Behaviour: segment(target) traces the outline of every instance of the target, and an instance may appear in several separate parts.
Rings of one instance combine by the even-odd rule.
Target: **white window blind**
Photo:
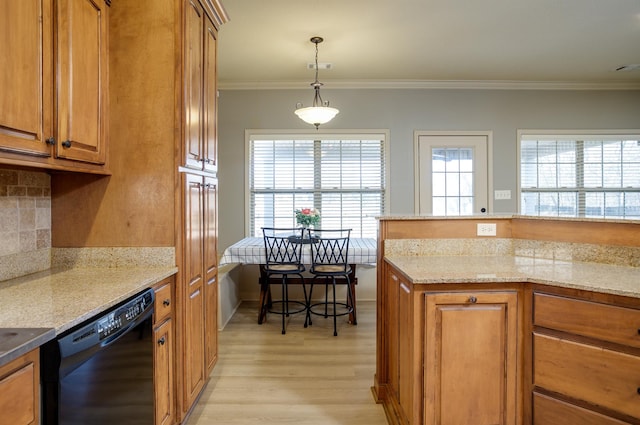
[[[316,137],[312,139],[250,136],[249,141],[249,181],[250,235],[261,236],[261,227],[285,227],[296,226],[294,210],[306,208],[314,208],[320,211],[321,221],[317,227],[330,229],[351,228],[353,237],[377,237],[377,216],[383,215],[385,199],[385,141],[383,137],[371,138],[339,138],[329,135]]]
[[[612,135],[524,135],[520,136],[520,212],[526,215],[605,218],[640,219],[640,135]]]

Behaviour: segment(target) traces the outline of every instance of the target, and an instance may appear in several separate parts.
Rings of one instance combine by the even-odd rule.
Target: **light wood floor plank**
[[[257,324],[257,307],[255,303],[243,303],[219,337],[219,359],[206,388],[188,421],[188,425],[254,425],[286,424],[309,425],[382,425],[387,423],[382,406],[375,403],[370,389],[375,371],[375,302],[358,302],[358,326],[348,325],[346,316],[338,318],[338,337],[333,337],[333,319],[314,316],[312,327],[303,328],[304,314],[294,315],[287,320],[287,334],[281,335],[281,316],[269,315],[267,323]]]

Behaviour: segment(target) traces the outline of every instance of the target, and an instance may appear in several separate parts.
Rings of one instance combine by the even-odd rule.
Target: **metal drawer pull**
[[[62,142],[61,145],[66,148],[70,148],[71,146],[71,142],[70,140],[66,140]]]
[[[165,338],[164,336],[162,337],[158,340],[158,345],[164,345],[165,343]]]
[[[637,392],[640,396],[640,387],[637,388]]]
[[[170,304],[170,299],[166,299],[163,301],[163,305],[165,306],[169,306]]]
[[[477,298],[475,296],[471,296],[470,298],[469,296],[468,302],[474,304],[477,302]]]
[[[48,138],[44,141],[49,145],[55,145],[55,138],[53,137],[49,137],[51,138]]]

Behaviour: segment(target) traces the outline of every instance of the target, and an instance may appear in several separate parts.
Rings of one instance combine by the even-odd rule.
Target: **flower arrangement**
[[[311,225],[315,225],[319,224],[320,220],[320,214],[318,210],[310,208],[303,208],[295,210],[296,222],[304,227],[308,227]]]

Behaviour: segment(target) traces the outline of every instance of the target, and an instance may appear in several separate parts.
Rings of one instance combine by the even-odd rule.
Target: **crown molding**
[[[324,88],[329,89],[467,89],[490,90],[640,90],[640,81],[610,82],[518,81],[466,80],[372,80],[335,81],[326,80]],[[237,82],[218,80],[218,90],[277,90],[306,89],[310,86],[308,82],[292,81],[257,81]]]

